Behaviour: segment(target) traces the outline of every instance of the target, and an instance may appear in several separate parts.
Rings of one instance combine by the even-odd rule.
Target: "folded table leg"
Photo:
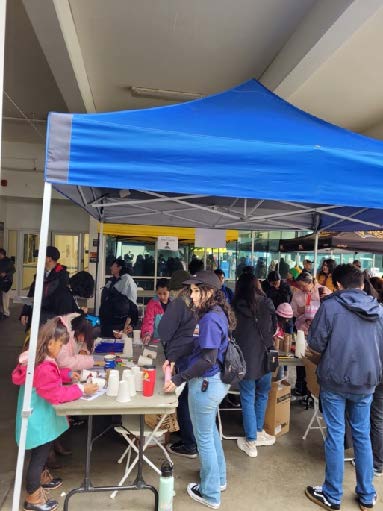
[[[154,493],[155,501],[154,511],[158,511],[158,492],[156,488],[148,484],[144,481],[142,472],[144,459],[143,451],[144,429],[144,415],[140,415],[140,441],[137,466],[138,464],[137,476],[133,484],[126,486],[102,486],[94,487],[90,479],[90,457],[92,442],[92,432],[93,416],[89,416],[88,421],[87,439],[86,448],[86,453],[85,472],[83,484],[79,487],[72,490],[67,494],[64,502],[63,511],[68,511],[69,507],[69,500],[73,495],[81,493],[108,492],[115,490],[121,491],[128,490],[149,490]]]

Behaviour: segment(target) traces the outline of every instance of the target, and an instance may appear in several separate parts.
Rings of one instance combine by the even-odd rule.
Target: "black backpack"
[[[242,352],[240,348],[235,339],[231,337],[228,342],[228,346],[224,356],[223,365],[221,374],[221,378],[222,382],[227,384],[234,385],[236,384],[244,378],[246,374],[246,363]]]

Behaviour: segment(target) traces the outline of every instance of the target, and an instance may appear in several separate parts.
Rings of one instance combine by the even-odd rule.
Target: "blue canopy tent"
[[[40,254],[44,254],[48,235],[50,203],[52,186],[82,207],[101,222],[207,227],[221,229],[302,229],[344,231],[383,230],[383,143],[344,130],[303,112],[276,96],[253,79],[226,92],[187,103],[145,110],[95,114],[49,114],[43,211],[40,235]],[[44,269],[44,257],[39,257],[23,413],[23,419],[16,475],[13,510],[18,510],[28,417],[31,412],[30,401]]]
[[[381,229],[383,222],[382,212],[375,209],[381,207],[383,195],[383,143],[348,131],[330,124],[301,111],[270,92],[253,79],[226,92],[187,103],[143,110],[98,114],[51,114],[49,118],[45,180],[101,221],[137,223],[248,229],[327,229],[345,231]]]

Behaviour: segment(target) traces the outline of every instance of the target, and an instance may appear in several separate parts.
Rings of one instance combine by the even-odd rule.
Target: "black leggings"
[[[28,494],[32,494],[41,486],[40,481],[41,474],[45,466],[48,457],[52,442],[47,443],[31,449],[31,455],[29,464],[26,475],[26,490]]]

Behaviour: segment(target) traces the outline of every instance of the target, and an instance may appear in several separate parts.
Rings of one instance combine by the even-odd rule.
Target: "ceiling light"
[[[126,87],[130,92],[132,96],[137,97],[152,98],[157,99],[161,99],[169,101],[188,101],[201,98],[204,96],[202,94],[189,92],[169,90],[158,89],[141,87],[131,86]]]

